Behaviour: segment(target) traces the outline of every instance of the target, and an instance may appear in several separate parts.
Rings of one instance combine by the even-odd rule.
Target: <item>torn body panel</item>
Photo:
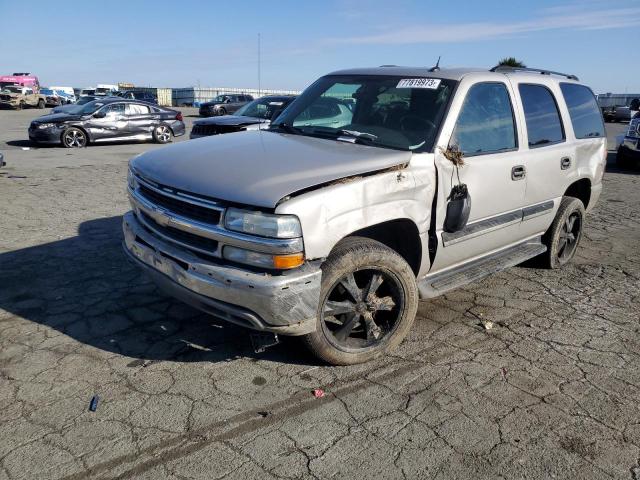
[[[428,233],[431,217],[431,208],[436,186],[436,177],[432,154],[413,154],[407,167],[403,169],[391,169],[372,175],[335,182],[323,188],[306,192],[300,195],[292,197],[278,205],[276,213],[297,215],[300,220],[305,241],[305,255],[309,260],[326,258],[340,240],[358,230],[398,219],[407,219],[415,223],[420,236],[423,252],[428,251]],[[424,254],[418,275],[424,275],[429,270],[429,256]]]

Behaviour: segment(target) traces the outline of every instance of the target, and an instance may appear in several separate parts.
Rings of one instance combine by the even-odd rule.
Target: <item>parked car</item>
[[[85,88],[80,91],[80,97],[87,96],[96,96],[96,89],[94,88]]]
[[[229,133],[246,130],[253,130],[266,126],[282,112],[295,98],[294,96],[266,96],[255,100],[245,105],[238,110],[235,115],[228,115],[221,117],[215,117],[195,121],[190,134],[191,139],[218,134]]]
[[[51,90],[53,90],[57,93],[61,100],[63,105],[67,105],[76,103],[77,99],[74,94],[69,94],[66,92],[53,89]]]
[[[622,105],[622,106],[605,107],[603,110],[603,117],[606,122],[614,122],[629,121],[631,117],[630,107]]]
[[[123,98],[139,100],[144,101],[150,103],[157,104],[157,98],[153,94],[148,92],[134,91],[129,90],[127,91],[117,92],[117,96],[119,96]]]
[[[129,161],[128,190],[133,210],[123,218],[125,250],[167,292],[204,311],[231,322],[260,331],[299,336],[315,355],[331,364],[351,364],[371,360],[398,345],[411,327],[421,298],[435,297],[531,258],[551,268],[563,267],[573,258],[582,236],[587,214],[600,197],[607,152],[604,124],[593,93],[572,75],[499,67],[489,71],[391,67],[337,71],[317,80],[265,130],[212,137],[146,152]],[[333,107],[345,104],[352,115],[337,114]]]
[[[255,99],[250,95],[226,94],[221,94],[212,100],[201,104],[199,110],[200,116],[208,117],[213,116],[220,116],[236,112],[239,108]]]
[[[96,87],[95,91],[95,95],[100,96],[112,96],[116,94],[119,90],[118,86],[117,85],[105,84],[98,84]]]
[[[141,102],[111,97],[106,97],[85,104],[74,110],[42,116],[31,122],[28,132],[30,140],[37,143],[60,144],[68,148],[84,147],[89,143],[97,143],[111,141],[144,140],[152,139],[158,143],[169,143],[173,137],[185,134],[185,127],[181,113],[176,111]]]
[[[45,96],[45,107],[54,107],[62,105],[63,103],[62,97],[56,92],[51,89],[45,88],[40,88],[40,94]]]
[[[72,104],[68,104],[56,107],[51,110],[51,113],[71,112],[77,109],[81,106],[85,104],[93,101],[98,99],[102,99],[105,97],[89,96],[81,96],[76,102]]]
[[[47,101],[45,95],[34,92],[33,88],[16,85],[11,86],[4,86],[0,91],[0,107],[11,108],[19,110],[28,107],[35,107],[41,109],[45,108],[46,102]]]
[[[636,167],[640,165],[640,114],[636,113],[631,121],[630,121],[628,129],[617,150],[616,162],[619,167],[626,168],[634,166]]]

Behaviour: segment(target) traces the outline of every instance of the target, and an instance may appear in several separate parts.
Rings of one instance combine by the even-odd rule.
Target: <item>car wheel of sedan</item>
[[[159,125],[154,129],[153,133],[153,137],[156,142],[163,144],[167,143],[171,141],[172,133],[170,128],[164,125]]]
[[[81,129],[71,127],[64,131],[62,135],[62,141],[63,145],[67,148],[81,148],[87,146],[87,137],[85,133]]]
[[[223,116],[227,113],[225,108],[223,107],[219,107],[217,111],[217,113],[219,116]]]
[[[415,275],[411,268],[400,255],[380,242],[362,237],[348,237],[337,246],[323,265],[321,299],[317,317],[316,331],[301,338],[314,355],[331,364],[338,365],[356,364],[369,361],[387,352],[399,344],[407,334],[415,318],[418,304],[418,294]]]
[[[582,236],[585,214],[585,208],[581,200],[567,196],[562,198],[559,209],[553,222],[543,237],[543,242],[547,247],[547,251],[543,255],[544,264],[548,268],[555,269],[563,266],[569,262],[574,256]]]

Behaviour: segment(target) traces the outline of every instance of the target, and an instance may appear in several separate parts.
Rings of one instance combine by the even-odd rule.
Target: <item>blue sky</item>
[[[302,89],[322,74],[342,68],[389,64],[430,66],[442,54],[441,66],[492,67],[501,57],[514,56],[531,66],[575,73],[597,92],[640,92],[640,56],[637,49],[640,42],[640,0],[498,1],[428,1],[388,0],[383,2],[355,0],[313,2],[248,0],[240,2],[190,1],[118,1],[94,2],[67,0],[55,6],[55,2],[0,0],[0,75],[25,70],[39,75],[42,84],[89,86],[98,83],[132,82],[137,85],[257,87],[257,35],[262,34],[262,88]]]

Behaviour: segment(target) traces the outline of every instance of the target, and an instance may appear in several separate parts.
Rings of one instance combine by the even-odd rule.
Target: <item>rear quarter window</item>
[[[560,83],[560,87],[568,109],[576,139],[599,137],[604,137],[604,123],[594,95],[590,89],[582,85],[569,83]]]

